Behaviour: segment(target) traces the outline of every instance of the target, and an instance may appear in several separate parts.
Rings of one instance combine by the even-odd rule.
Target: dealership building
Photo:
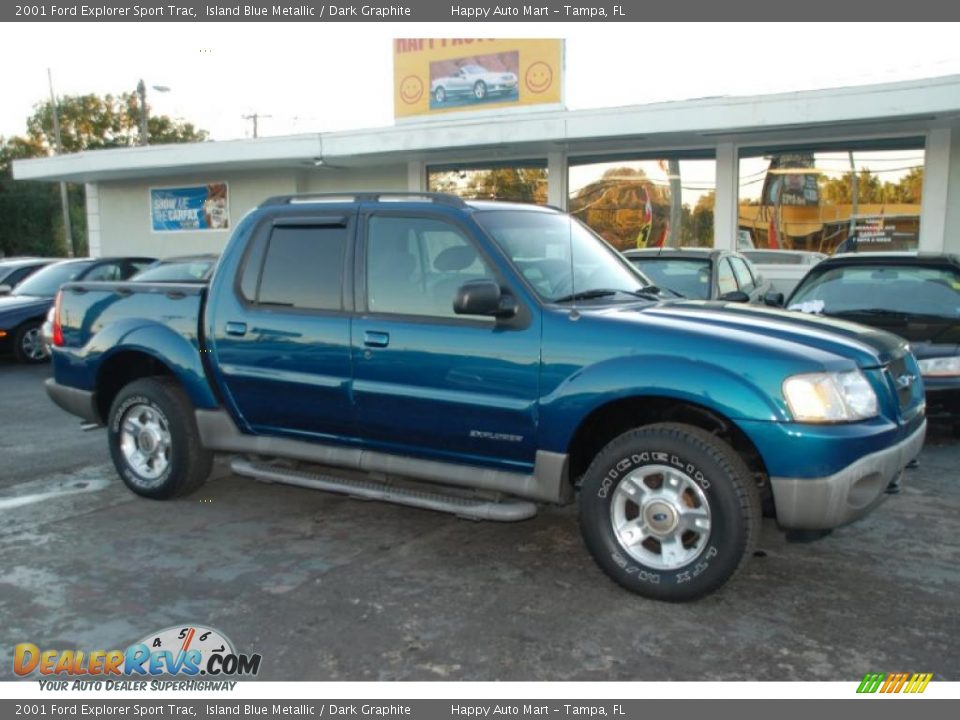
[[[85,185],[89,251],[94,256],[125,254],[163,257],[221,250],[241,217],[268,196],[291,193],[445,190],[471,196],[546,203],[574,212],[611,242],[622,247],[657,243],[794,248],[831,252],[852,235],[868,236],[881,248],[960,252],[960,75],[906,82],[742,97],[719,97],[600,109],[576,110],[527,108],[479,113],[450,113],[380,128],[252,139],[102,150],[14,162],[14,178],[35,181],[68,181]]]

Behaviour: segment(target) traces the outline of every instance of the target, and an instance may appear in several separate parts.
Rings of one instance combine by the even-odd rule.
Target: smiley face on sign
[[[408,75],[399,83],[399,92],[401,100],[407,104],[413,104],[417,102],[422,98],[424,89],[423,81],[417,75]]]
[[[527,69],[525,76],[525,84],[527,89],[531,92],[539,95],[549,89],[553,81],[553,70],[546,62],[538,61],[531,64]]]

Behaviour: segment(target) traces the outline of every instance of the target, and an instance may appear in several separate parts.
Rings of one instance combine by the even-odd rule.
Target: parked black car
[[[0,297],[0,354],[12,353],[17,361],[25,363],[34,363],[46,361],[50,356],[41,339],[41,325],[61,285],[71,280],[104,281],[125,280],[154,261],[154,258],[132,257],[114,257],[110,258],[89,258],[60,261],[47,266],[22,282],[7,296]]]
[[[707,300],[723,300],[739,302],[762,302],[771,286],[748,260],[740,253],[709,248],[683,248],[651,248],[628,250],[623,253],[636,267],[658,287],[671,291],[685,298]]]
[[[130,278],[131,281],[142,282],[165,282],[206,283],[212,274],[217,262],[218,256],[214,254],[200,254],[165,258],[157,261]]]
[[[17,258],[8,258],[0,260],[0,296],[9,294],[18,284],[26,279],[35,272],[57,260],[52,258],[35,258],[19,257]]]
[[[918,361],[926,390],[928,418],[949,421],[960,432],[960,256],[947,254],[883,253],[839,254],[814,266],[785,303],[788,308],[851,321],[893,332],[907,339]],[[900,377],[895,382],[906,384],[910,378]]]

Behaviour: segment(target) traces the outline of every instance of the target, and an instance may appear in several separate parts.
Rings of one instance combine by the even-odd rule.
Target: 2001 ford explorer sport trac
[[[164,499],[194,491],[209,475],[214,452],[231,453],[234,473],[455,513],[464,517],[515,520],[534,515],[537,503],[567,503],[578,493],[582,535],[600,567],[622,586],[653,599],[692,599],[719,588],[753,554],[764,501],[783,528],[812,531],[833,528],[863,516],[878,504],[921,448],[925,432],[923,389],[916,361],[900,338],[857,325],[744,305],[669,299],[585,226],[556,210],[427,194],[362,193],[357,195],[272,197],[241,220],[207,287],[145,283],[69,283],[58,296],[53,332],[55,377],[47,385],[54,402],[87,421],[106,425],[110,452],[122,480],[138,495]]]

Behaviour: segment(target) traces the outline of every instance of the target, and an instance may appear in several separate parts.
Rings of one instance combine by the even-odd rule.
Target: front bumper
[[[932,420],[960,423],[960,378],[924,378],[924,385],[927,404],[926,416]]]
[[[77,416],[88,422],[103,424],[96,403],[94,393],[59,384],[51,377],[45,381],[45,387],[48,395],[53,402],[67,412]]]
[[[770,477],[779,525],[789,529],[831,529],[851,522],[867,514],[885,498],[885,491],[892,481],[897,479],[905,466],[920,454],[926,434],[926,420],[912,434],[897,444],[863,457],[830,476],[813,478]]]

